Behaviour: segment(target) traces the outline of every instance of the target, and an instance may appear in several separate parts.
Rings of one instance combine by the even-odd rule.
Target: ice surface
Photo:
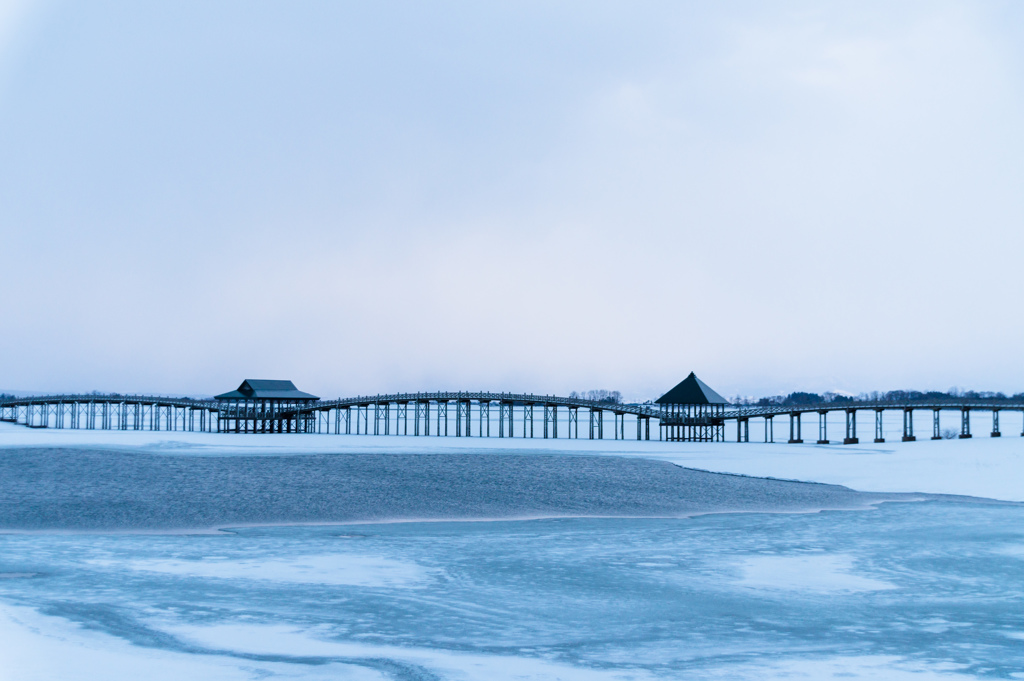
[[[868,578],[851,573],[853,556],[825,554],[821,555],[752,556],[745,558],[741,564],[743,575],[738,584],[752,588],[807,591],[819,593],[875,591],[896,588],[891,584],[882,580]]]
[[[751,443],[674,443],[653,441],[619,440],[425,437],[292,434],[261,435],[172,432],[128,432],[93,430],[35,430],[8,423],[0,423],[0,448],[32,446],[126,448],[160,452],[189,452],[208,455],[310,453],[456,453],[470,451],[495,454],[518,453],[577,454],[630,456],[671,461],[680,465],[712,471],[829,483],[872,492],[918,492],[975,496],[1024,502],[1024,439],[1013,435],[1017,428],[1004,424],[1004,437],[990,439],[982,430],[971,440],[928,441],[929,425],[919,412],[917,426],[920,442],[900,443],[900,430],[886,432],[887,443],[873,444],[862,431],[862,445],[785,445],[781,427],[776,430],[778,443],[763,444],[752,420]],[[832,424],[831,434],[842,434],[841,424]],[[816,428],[816,424],[807,421],[805,428]]]
[[[315,555],[255,560],[232,560],[206,557],[198,560],[179,560],[157,559],[127,562],[127,567],[134,570],[219,579],[252,579],[301,584],[320,584],[396,588],[421,586],[426,584],[431,571],[411,562],[377,556],[348,553],[343,555]]]
[[[687,469],[662,461],[615,457],[458,453],[401,454],[353,453],[292,456],[199,456],[177,453],[31,448],[0,448],[0,529],[202,529],[237,525],[433,519],[477,519],[588,516],[678,517],[695,513],[737,511],[803,511],[862,507],[895,496],[866,494],[835,486],[717,474]]]
[[[216,679],[220,681],[247,681],[259,678],[318,680],[343,679],[354,681],[384,681],[392,676],[365,666],[337,663],[314,667],[267,661],[246,661],[220,655],[206,655],[192,651],[170,651],[134,645],[122,638],[81,626],[65,618],[42,615],[36,609],[0,603],[0,681],[51,681],[69,679],[77,681],[180,681],[184,679]]]
[[[726,514],[677,519],[628,518],[244,528],[230,533],[192,535],[37,533],[0,535],[0,572],[36,573],[32,578],[0,580],[0,600],[19,616],[8,620],[0,651],[33,672],[16,678],[45,678],[57,659],[77,659],[77,678],[130,678],[145,658],[203,678],[328,678],[358,678],[351,668],[391,679],[656,679],[871,678],[920,679],[1009,678],[1024,666],[1023,630],[1024,560],[1001,549],[1024,542],[1024,509],[1016,505],[934,501],[884,504],[870,510],[798,514]],[[376,563],[395,568],[400,578],[392,582],[346,578]]]
[[[928,491],[1013,490],[1018,441],[1009,438],[849,447],[428,438],[83,432],[0,430],[0,444],[42,436],[62,447],[0,446],[0,525],[12,531],[0,534],[0,679],[377,679],[412,680],[515,679],[893,679],[900,681],[1020,678],[1024,663],[1024,505],[944,498],[899,504],[844,488],[684,470],[668,462],[793,478],[861,480],[856,486]],[[443,522],[444,518],[488,519],[492,522]],[[385,522],[404,518],[431,518],[434,522]]]

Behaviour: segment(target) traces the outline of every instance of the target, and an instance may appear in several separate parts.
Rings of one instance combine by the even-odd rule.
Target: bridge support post
[[[594,439],[596,424],[596,415],[594,410],[590,408],[589,413],[589,439],[592,440]]]
[[[532,439],[534,436],[534,403],[524,403],[523,407],[524,411],[523,416],[523,437],[526,438],[528,437]],[[527,435],[527,421],[529,424],[529,435]]]
[[[856,433],[856,410],[852,409],[848,409],[846,412],[846,434],[843,443],[847,445],[850,444],[858,444],[859,440]]]
[[[568,413],[568,430],[567,437],[570,438],[578,439],[578,408],[569,406],[567,409]]]
[[[819,439],[817,440],[817,444],[829,444],[829,441],[827,437],[827,411],[822,410],[818,412],[819,416]]]
[[[505,402],[499,402],[499,438],[505,438],[505,425],[506,417],[508,417],[510,435],[511,437],[511,416],[509,412],[509,404]]]
[[[970,430],[970,409],[965,407],[961,409],[961,431],[959,435],[959,439],[966,439],[972,437]]]
[[[916,441],[913,430],[913,410],[909,408],[903,408],[903,432],[902,441],[905,442]]]
[[[875,432],[874,443],[884,443],[885,441],[883,431],[883,409],[875,409]]]
[[[940,414],[941,410],[937,408],[933,410],[933,434],[931,438],[933,440],[942,440],[940,425]]]
[[[773,423],[773,416],[764,416],[765,428],[764,439],[765,443],[774,442]]]
[[[789,443],[802,443],[803,441],[801,435],[801,412],[789,413],[790,419],[790,434]]]
[[[999,409],[993,409],[992,414],[992,428],[991,437],[1000,437],[1001,435],[999,421]]]

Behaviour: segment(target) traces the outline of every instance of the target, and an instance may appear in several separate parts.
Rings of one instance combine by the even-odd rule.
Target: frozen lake
[[[496,453],[198,454],[194,451],[0,447],[0,645],[0,679],[178,679],[186,677],[228,679],[692,679],[831,678],[896,679],[1024,678],[1024,508],[1018,504],[922,495],[863,494],[841,487],[706,473],[633,457]]]

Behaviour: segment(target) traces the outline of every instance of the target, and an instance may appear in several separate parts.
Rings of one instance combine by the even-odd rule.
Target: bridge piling
[[[827,411],[822,410],[818,412],[819,416],[819,438],[816,443],[820,445],[826,445],[830,443],[827,437]]]
[[[913,410],[910,408],[903,408],[903,432],[902,441],[905,442],[916,441],[916,437],[914,436],[913,425]]]
[[[801,412],[792,412],[789,414],[790,418],[790,434],[789,443],[803,443],[801,435]]]
[[[846,432],[843,443],[845,445],[854,444],[858,444],[859,440],[856,433],[856,409],[845,409],[846,423]]]
[[[933,434],[931,438],[933,440],[942,440],[940,425],[940,409],[936,408],[933,411]]]
[[[965,407],[961,409],[961,431],[959,435],[959,439],[966,439],[972,437],[970,430],[970,409]]]
[[[999,409],[993,409],[992,414],[992,421],[993,419],[991,437],[1001,437],[999,422]]]

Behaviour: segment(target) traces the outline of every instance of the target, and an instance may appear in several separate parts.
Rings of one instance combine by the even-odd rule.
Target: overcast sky
[[[0,2],[0,389],[210,394],[233,388],[244,378],[288,378],[323,397],[405,390],[478,389],[563,393],[594,388],[619,389],[630,399],[655,398],[692,370],[725,396],[811,391],[968,388],[1024,392],[1024,4],[1017,2],[436,2]]]

